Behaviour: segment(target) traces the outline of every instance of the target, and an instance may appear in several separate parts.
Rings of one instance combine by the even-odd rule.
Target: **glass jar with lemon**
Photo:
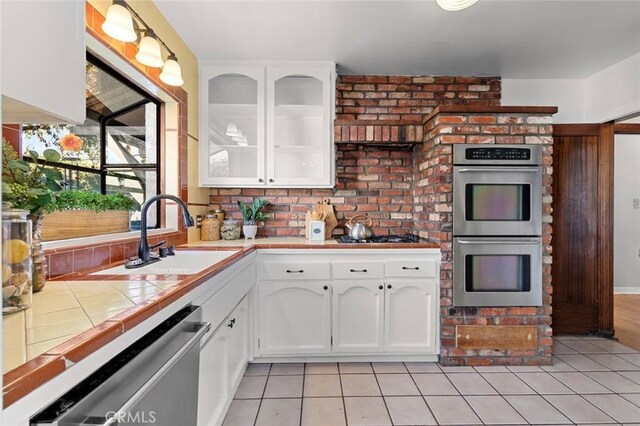
[[[3,314],[16,312],[30,307],[32,302],[32,263],[31,250],[32,224],[28,217],[29,211],[20,209],[12,209],[3,204],[2,213],[2,278]]]

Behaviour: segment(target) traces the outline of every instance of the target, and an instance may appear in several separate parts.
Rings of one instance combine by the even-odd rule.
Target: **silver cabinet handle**
[[[459,173],[480,172],[515,172],[536,173],[541,170],[537,167],[529,167],[531,168],[523,167],[490,167],[480,166],[477,168],[463,168],[455,170]]]
[[[350,269],[350,272],[355,273],[366,273],[367,271],[367,269],[359,269],[361,270],[354,269]]]
[[[420,268],[416,266],[417,267],[409,267],[403,266],[402,269],[405,270],[419,270]]]
[[[286,272],[287,273],[304,273],[304,270],[300,269],[301,270],[291,270],[287,269]]]
[[[194,345],[200,341],[201,337],[211,329],[211,324],[207,322],[199,322],[192,325],[199,327],[193,336],[142,386],[142,387],[123,404],[121,408],[115,411],[114,415],[108,418],[104,418],[102,423],[96,423],[97,417],[89,417],[84,419],[79,423],[68,423],[67,426],[117,426],[119,423],[118,419],[126,418],[126,413],[130,411],[155,385],[160,380],[168,373],[171,369]],[[87,420],[91,422],[87,424]]]

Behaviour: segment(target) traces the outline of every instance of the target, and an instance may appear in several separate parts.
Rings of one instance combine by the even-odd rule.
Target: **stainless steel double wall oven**
[[[490,145],[462,144],[454,146],[453,217],[453,235],[454,287],[453,302],[455,306],[540,306],[542,302],[542,145]]]

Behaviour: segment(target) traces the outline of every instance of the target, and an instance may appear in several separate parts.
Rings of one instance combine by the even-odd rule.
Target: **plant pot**
[[[257,233],[257,229],[258,229],[257,225],[243,225],[242,230],[243,228],[243,233],[245,237],[245,239],[255,239]]]
[[[130,231],[130,212],[125,210],[113,210],[98,212],[91,210],[65,210],[45,214],[42,226],[42,241],[62,240],[66,239],[124,232]]]

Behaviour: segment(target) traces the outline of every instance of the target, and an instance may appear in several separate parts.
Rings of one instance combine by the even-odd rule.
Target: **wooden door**
[[[613,124],[591,125],[554,125],[553,229],[553,306],[552,323],[554,334],[584,334],[591,333],[609,335],[613,333],[613,248],[612,244],[613,198]]]

